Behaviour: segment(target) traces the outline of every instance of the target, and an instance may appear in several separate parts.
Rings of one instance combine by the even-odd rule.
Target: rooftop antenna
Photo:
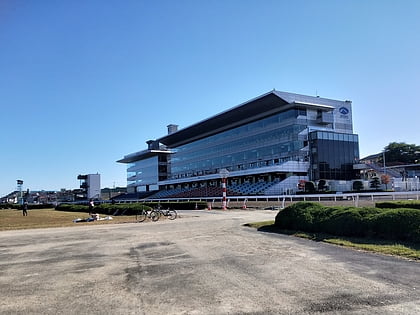
[[[316,97],[319,97],[318,94],[317,88],[316,90]]]

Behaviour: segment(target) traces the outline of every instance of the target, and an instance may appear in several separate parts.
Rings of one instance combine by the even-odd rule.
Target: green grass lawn
[[[416,260],[420,260],[420,244],[390,240],[386,240],[367,238],[356,238],[352,237],[336,236],[320,233],[310,233],[299,231],[282,230],[278,229],[274,226],[274,220],[272,221],[265,221],[246,224],[246,226],[256,228],[261,231],[284,234],[305,238],[315,241],[320,241],[328,243],[360,250],[369,251],[388,255],[392,255]]]
[[[135,223],[135,216],[118,216],[112,217],[114,220],[108,220],[88,222],[84,222],[74,223],[73,220],[77,218],[85,219],[89,217],[89,214],[84,212],[71,212],[57,211],[53,209],[36,209],[32,210],[28,210],[28,216],[23,216],[21,210],[0,210],[0,231],[9,230],[37,228],[63,227],[85,225],[111,224],[120,223]],[[105,217],[105,215],[101,215],[101,217]]]

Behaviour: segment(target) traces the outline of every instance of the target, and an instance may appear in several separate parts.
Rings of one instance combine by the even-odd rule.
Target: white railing
[[[287,204],[288,204],[300,201],[313,201],[323,203],[323,202],[343,204],[344,201],[351,205],[358,207],[364,202],[373,203],[377,201],[404,200],[420,200],[420,191],[406,191],[404,192],[380,192],[358,193],[347,193],[325,194],[290,195],[240,196],[227,196],[228,204],[233,203],[238,203],[242,205],[254,202],[267,202],[274,203],[282,208]],[[200,201],[211,202],[213,207],[216,204],[222,203],[222,196],[211,196],[207,197],[174,198],[149,199],[129,200],[120,200],[119,203],[144,202],[157,202]]]

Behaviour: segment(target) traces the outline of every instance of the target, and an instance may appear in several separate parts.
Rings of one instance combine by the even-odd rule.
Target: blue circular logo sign
[[[340,106],[339,111],[341,114],[345,115],[349,114],[349,109],[345,107],[341,107]]]

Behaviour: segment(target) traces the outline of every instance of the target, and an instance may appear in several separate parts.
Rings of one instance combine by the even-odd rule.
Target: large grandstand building
[[[342,182],[358,178],[359,172],[356,167],[359,159],[358,135],[353,133],[351,101],[342,101],[283,92],[274,90],[178,131],[178,125],[168,125],[168,134],[155,140],[147,140],[147,149],[125,156],[117,162],[128,164],[127,173],[127,192],[160,197],[193,197],[219,195],[222,184],[221,171],[228,170],[227,187],[229,195],[271,195],[295,193],[301,180],[310,181]]]

